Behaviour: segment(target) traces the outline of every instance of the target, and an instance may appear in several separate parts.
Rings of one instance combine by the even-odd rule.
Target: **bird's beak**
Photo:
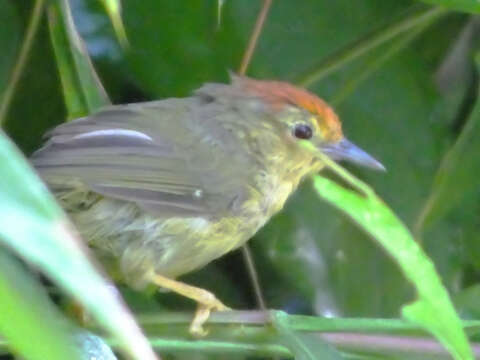
[[[320,145],[320,150],[325,154],[334,160],[344,160],[363,166],[371,168],[377,170],[386,171],[385,167],[377,160],[373,157],[357,146],[344,138],[337,143],[325,145],[326,144]]]

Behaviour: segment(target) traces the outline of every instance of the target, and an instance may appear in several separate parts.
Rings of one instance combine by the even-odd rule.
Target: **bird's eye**
[[[308,140],[309,139],[313,136],[313,132],[311,127],[309,125],[305,124],[298,124],[294,126],[293,133],[296,138]]]

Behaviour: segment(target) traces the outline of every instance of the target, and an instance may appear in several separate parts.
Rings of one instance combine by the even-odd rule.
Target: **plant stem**
[[[248,46],[244,53],[243,58],[238,73],[240,75],[245,75],[247,69],[249,65],[258,41],[260,35],[264,26],[266,18],[272,3],[272,0],[265,0],[257,18],[256,23],[249,40]],[[242,247],[242,253],[253,289],[255,294],[257,305],[261,310],[266,310],[266,304],[260,284],[260,282],[254,261],[248,244],[244,244]]]
[[[235,311],[212,314],[207,325],[210,332],[207,339],[191,340],[188,331],[188,326],[191,320],[191,313],[169,313],[139,316],[140,323],[147,333],[151,345],[163,353],[196,352],[218,354],[234,353],[255,356],[267,356],[292,357],[290,351],[277,343],[279,336],[270,322],[279,314],[287,319],[286,326],[293,331],[307,332],[317,336],[343,351],[350,352],[367,352],[380,355],[392,354],[436,356],[435,358],[449,358],[448,352],[435,340],[425,336],[425,331],[418,326],[399,319],[364,319],[324,318],[308,316],[289,315],[272,310],[267,312],[259,311]],[[465,329],[479,329],[480,321],[463,321]],[[480,356],[480,344],[471,344],[476,356]],[[117,345],[110,341],[113,346]]]
[[[36,0],[34,6],[27,28],[25,37],[19,53],[18,58],[12,72],[11,77],[3,95],[2,101],[0,104],[0,125],[4,124],[6,119],[7,113],[17,86],[28,58],[33,42],[33,40],[37,32],[40,21],[43,11],[45,0]]]
[[[262,30],[268,13],[273,0],[264,0],[263,5],[256,22],[254,29],[250,38],[248,46],[244,54],[238,73],[241,75],[245,74],[257,44],[260,35]]]
[[[350,43],[322,59],[319,62],[313,69],[302,75],[297,78],[296,83],[304,87],[310,87],[315,83],[351,61],[373,49],[385,43],[396,36],[418,25],[429,22],[438,17],[447,13],[446,9],[438,7],[430,7],[428,8],[415,6],[415,8],[411,10],[397,20],[370,33]]]
[[[363,334],[336,332],[338,333],[324,333],[318,335],[321,339],[345,352],[356,352],[380,355],[390,354],[434,356],[438,359],[450,359],[449,353],[436,341],[431,339],[408,336],[367,335]],[[174,354],[200,351],[205,354],[241,354],[245,356],[279,356],[283,358],[292,358],[292,354],[287,348],[281,345],[270,343],[236,342],[209,340],[192,340],[172,338],[164,338],[157,336],[149,336],[149,341],[152,347],[163,354]],[[476,358],[480,358],[480,343],[471,343]],[[7,343],[4,339],[0,339],[0,353],[8,353]],[[119,347],[115,341],[109,340],[108,343],[115,348]]]
[[[189,351],[200,351],[203,353],[224,355],[227,353],[236,353],[241,354],[244,356],[280,356],[290,358],[292,357],[292,353],[285,347],[277,344],[262,344],[215,341],[200,340],[194,341],[174,339],[168,339],[156,337],[149,338],[152,347],[163,354],[168,353],[175,353]]]
[[[255,296],[258,307],[261,310],[267,310],[266,302],[264,298],[258,274],[253,257],[248,244],[244,244],[241,249],[248,273],[251,281]]]
[[[451,359],[451,356],[439,342],[432,339],[406,336],[377,335],[350,333],[324,333],[319,335],[323,340],[344,351],[355,351],[372,353],[377,354],[402,355],[406,357],[414,355],[421,355],[430,357],[435,356],[435,359]],[[470,343],[476,359],[480,356],[480,344]]]
[[[394,334],[405,333],[425,334],[426,332],[422,327],[400,319],[364,318],[329,318],[301,315],[287,315],[288,319],[288,327],[293,331],[320,332],[347,331]],[[208,326],[215,326],[222,328],[236,324],[246,328],[251,327],[260,328],[271,323],[272,314],[280,311],[276,310],[270,310],[266,311],[236,311],[218,312],[212,313],[208,321]],[[185,312],[167,312],[169,313],[139,314],[137,318],[142,327],[149,327],[179,325],[183,326],[187,328],[191,321],[191,313]],[[465,329],[471,332],[480,333],[480,320],[464,320],[462,323]]]

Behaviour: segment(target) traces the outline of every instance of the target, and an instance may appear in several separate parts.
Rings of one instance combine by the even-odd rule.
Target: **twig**
[[[244,54],[238,73],[241,75],[245,74],[256,47],[259,36],[263,28],[265,20],[269,11],[270,5],[271,7],[272,0],[264,0],[263,6],[258,16],[254,29],[250,38],[248,46]]]
[[[206,353],[238,353],[250,355],[287,357],[291,355],[288,349],[281,345],[277,334],[270,321],[278,311],[241,311],[217,312],[212,315],[207,324],[210,333],[208,339],[194,340],[189,339],[188,326],[191,320],[191,313],[167,313],[138,316],[142,327],[146,329],[151,345],[164,353],[173,353],[199,351]],[[286,326],[293,331],[315,335],[341,350],[351,353],[365,352],[381,355],[396,353],[406,355],[417,355],[434,356],[439,359],[450,359],[449,354],[439,342],[424,335],[426,331],[417,325],[398,319],[325,318],[308,316],[282,314],[287,318]],[[463,321],[464,329],[476,332],[480,326],[480,321],[474,320]],[[476,358],[480,357],[480,344],[471,343]],[[0,341],[0,350],[6,345]],[[115,348],[116,343],[109,341]]]
[[[264,0],[262,8],[257,18],[254,29],[250,37],[248,45],[243,57],[238,73],[240,75],[245,75],[247,69],[249,65],[258,41],[258,39],[262,31],[267,16],[273,0]],[[254,291],[258,307],[264,311],[266,308],[266,302],[265,302],[258,275],[252,255],[249,248],[248,244],[244,244],[242,247],[242,253],[246,266]]]
[[[266,303],[264,298],[255,264],[248,244],[244,244],[242,247],[242,252],[243,256],[246,266],[254,291],[258,307],[262,310],[266,310],[267,308]]]
[[[372,334],[363,334],[342,332],[336,333],[323,333],[318,335],[323,340],[342,350],[354,352],[357,351],[378,354],[390,354],[403,355],[407,357],[418,355],[426,356],[435,356],[435,359],[451,359],[451,355],[446,351],[445,347],[436,340],[423,337],[382,335]],[[470,343],[476,359],[480,356],[480,345],[477,343]]]
[[[4,124],[6,119],[7,113],[17,86],[20,79],[29,54],[32,46],[33,40],[37,32],[44,6],[45,0],[36,0],[27,28],[25,37],[17,60],[12,72],[10,80],[3,95],[3,100],[0,105],[0,125]]]

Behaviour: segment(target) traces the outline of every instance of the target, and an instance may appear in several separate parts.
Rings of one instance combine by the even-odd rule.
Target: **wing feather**
[[[168,213],[182,216],[198,214],[214,214],[226,208],[233,199],[238,196],[239,184],[247,169],[233,159],[242,159],[237,155],[233,156],[230,147],[234,148],[235,137],[228,133],[222,135],[231,137],[229,146],[221,148],[205,136],[191,107],[198,104],[195,98],[163,100],[149,103],[113,106],[91,116],[60,125],[48,134],[49,142],[32,156],[32,163],[49,184],[64,184],[75,178],[93,191],[103,195],[134,202],[157,215]],[[215,111],[208,110],[209,114],[215,115]],[[230,196],[222,196],[226,191]]]

